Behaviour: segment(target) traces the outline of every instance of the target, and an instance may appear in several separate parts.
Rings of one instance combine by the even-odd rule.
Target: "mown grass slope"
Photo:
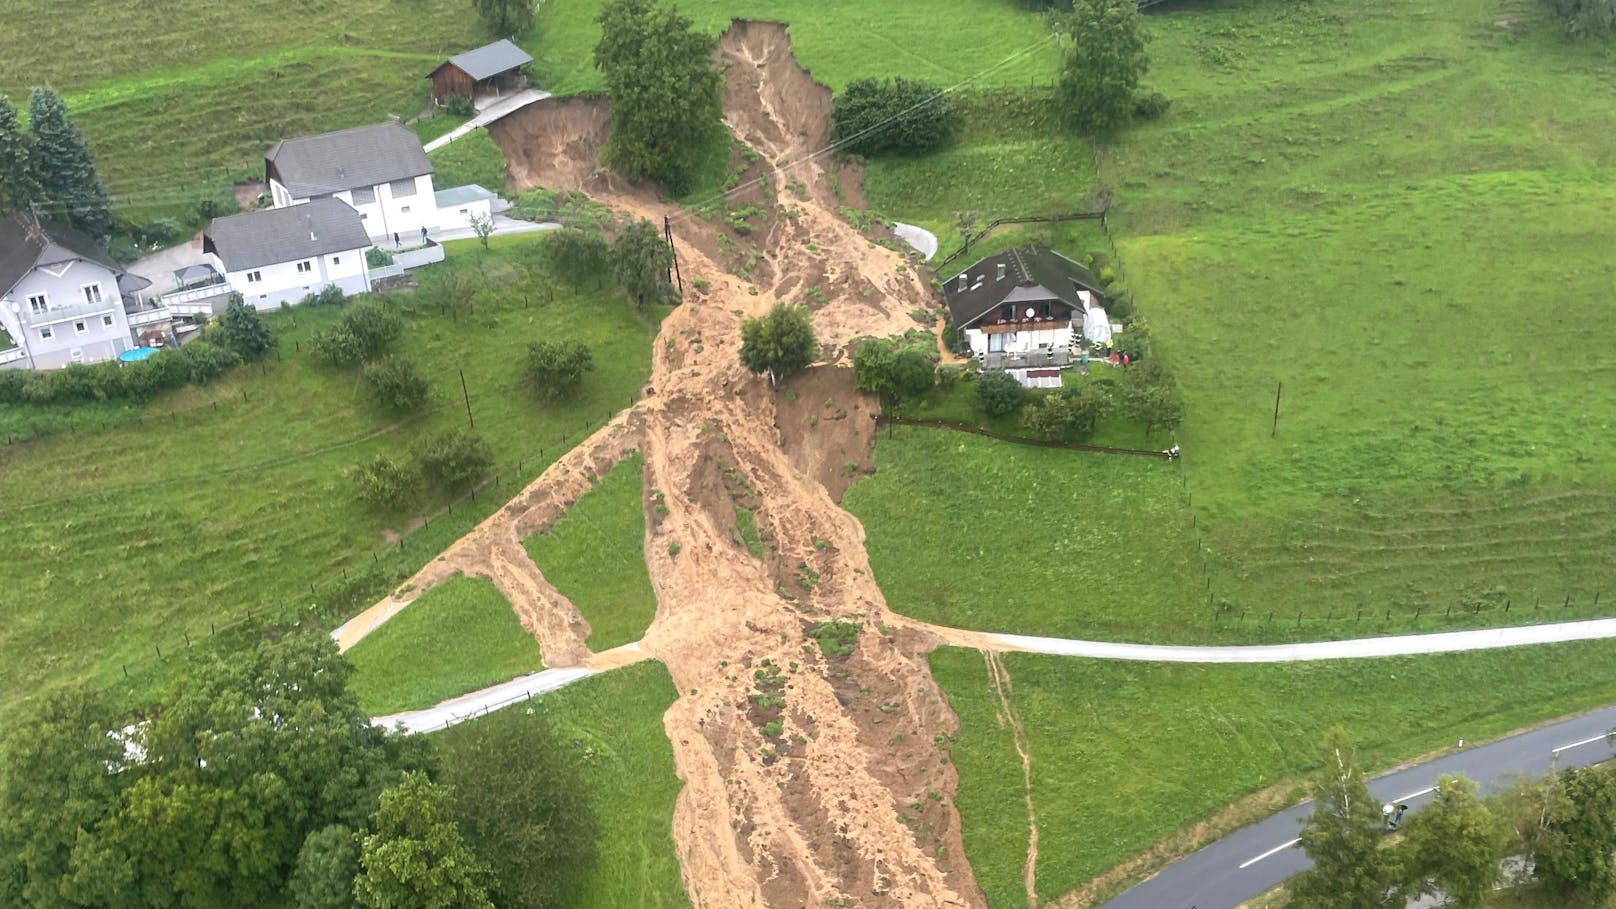
[[[583,755],[583,780],[601,823],[600,857],[574,892],[556,906],[560,909],[617,909],[630,906],[652,909],[688,909],[690,903],[684,889],[671,829],[673,808],[680,786],[661,718],[678,694],[664,666],[649,661],[592,677],[532,701],[470,722],[522,724],[542,719],[560,740],[575,743]],[[433,735],[446,745],[445,760],[452,760],[457,727]]]
[[[315,365],[303,344],[312,332],[337,320],[338,309],[295,309],[269,317],[281,343],[279,355],[203,386],[180,390],[144,406],[139,422],[0,448],[0,518],[8,556],[0,565],[0,714],[55,684],[81,678],[110,682],[155,660],[154,641],[170,651],[185,634],[206,636],[210,622],[297,603],[325,622],[327,583],[394,558],[398,572],[420,564],[503,499],[488,494],[443,516],[444,498],[429,498],[415,513],[377,514],[355,502],[343,471],[380,453],[406,457],[412,444],[433,433],[467,425],[459,373],[464,370],[477,429],[493,448],[504,489],[534,476],[563,451],[562,435],[574,440],[627,405],[647,375],[654,322],[640,318],[620,295],[607,291],[544,302],[532,235],[495,239],[486,252],[474,240],[452,245],[447,262],[420,272],[421,291],[393,298],[407,312],[405,333],[396,346],[433,384],[427,412],[404,420],[367,402],[355,372]],[[575,338],[591,347],[597,365],[573,400],[539,403],[518,383],[525,344],[539,337]],[[479,289],[468,305],[439,308],[434,287],[456,273],[470,276]],[[413,531],[425,516],[432,526],[408,535],[408,552],[397,552],[396,533]]]
[[[1044,902],[1057,898],[1243,795],[1305,774],[1319,766],[1323,736],[1333,724],[1344,727],[1370,769],[1381,769],[1463,740],[1475,741],[1616,699],[1616,682],[1606,670],[1616,655],[1616,642],[1587,642],[1465,654],[1277,665],[1223,666],[1129,663],[1022,654],[1003,656],[1030,751],[1032,794],[1039,829],[1038,894]],[[995,909],[1026,905],[1019,872],[1026,857],[1028,823],[1020,763],[1009,730],[994,719],[999,703],[980,652],[946,648],[931,655],[931,667],[963,724],[950,753],[961,774],[960,806],[967,855]]]
[[[349,684],[364,710],[379,716],[421,708],[543,668],[538,642],[522,627],[510,604],[491,582],[482,578],[454,577],[428,590],[397,615],[360,641],[346,655],[356,670]]]
[[[641,638],[655,615],[656,604],[644,557],[644,529],[642,460],[636,455],[620,462],[591,488],[547,531],[532,535],[523,544],[546,578],[578,608],[592,629],[586,644],[597,653]]]

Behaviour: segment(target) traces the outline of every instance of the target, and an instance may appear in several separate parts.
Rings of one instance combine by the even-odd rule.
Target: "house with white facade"
[[[131,329],[151,324],[141,292],[150,282],[122,271],[93,239],[66,228],[43,222],[28,215],[16,214],[0,220],[0,324],[10,342],[0,337],[0,368],[45,369],[113,359],[137,345]]]
[[[473,215],[491,216],[495,194],[474,185],[437,191],[433,182],[434,169],[415,133],[398,123],[390,122],[281,141],[270,150],[265,159],[266,177],[274,207],[287,208],[326,198],[336,198],[355,208],[375,245],[396,248],[423,245],[428,231],[466,229]]]
[[[971,356],[985,369],[1010,371],[1024,386],[1059,385],[1059,370],[1069,365],[1083,338],[1084,317],[1092,310],[1103,321],[1104,290],[1100,281],[1085,267],[1051,250],[1029,247],[1009,250],[974,263],[944,285],[944,293],[954,326],[968,344]]]
[[[261,310],[299,302],[309,294],[316,294],[328,286],[339,286],[347,295],[368,292],[371,288],[365,253],[373,245],[358,211],[337,198],[324,198],[284,208],[263,209],[214,219],[204,233],[203,251],[217,258],[230,290],[240,294],[246,303]]]

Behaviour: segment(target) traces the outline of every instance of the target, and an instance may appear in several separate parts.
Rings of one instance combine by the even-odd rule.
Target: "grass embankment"
[[[579,499],[548,531],[529,536],[524,542],[527,551],[549,581],[578,608],[592,629],[586,643],[596,653],[640,639],[655,615],[656,604],[645,561],[642,462],[638,455],[622,460]]]
[[[642,663],[586,679],[532,701],[470,722],[524,724],[541,717],[559,739],[576,743],[584,755],[583,779],[601,822],[600,856],[581,884],[557,909],[614,909],[631,906],[653,909],[689,909],[671,831],[673,807],[680,787],[661,717],[678,695],[666,670],[660,663]],[[445,760],[452,761],[458,726],[433,736],[445,746]]]
[[[336,321],[338,309],[296,309],[268,317],[281,342],[280,356],[199,387],[180,390],[144,406],[139,423],[0,448],[0,514],[8,556],[0,566],[6,621],[0,629],[0,714],[53,686],[78,679],[121,684],[123,664],[134,674],[164,652],[251,608],[312,610],[315,621],[333,621],[419,566],[503,499],[486,494],[442,517],[443,498],[427,501],[414,514],[378,515],[355,502],[343,470],[382,453],[405,458],[412,444],[433,433],[466,425],[458,371],[464,370],[478,430],[492,446],[503,488],[531,479],[562,452],[562,434],[574,439],[627,405],[647,374],[655,324],[640,317],[615,291],[562,297],[546,305],[531,236],[496,238],[486,252],[474,241],[452,245],[448,261],[420,272],[421,291],[391,298],[408,316],[396,352],[412,360],[433,385],[428,411],[407,420],[378,410],[366,400],[354,372],[317,366],[299,346],[314,331]],[[597,364],[574,399],[541,405],[518,384],[526,342],[543,337],[576,339],[590,346]],[[480,287],[470,306],[441,310],[433,300],[434,286],[458,272]],[[384,574],[334,604],[329,582],[375,569]],[[391,534],[410,530],[422,516],[435,516],[430,527],[408,534],[403,553]]]
[[[1346,728],[1366,767],[1382,769],[1459,741],[1475,741],[1616,699],[1616,683],[1607,670],[1616,655],[1614,642],[1587,642],[1478,653],[1281,665],[1226,666],[1126,663],[1021,654],[1004,655],[1031,758],[1033,799],[1039,827],[1038,894],[1045,901],[1062,896],[1172,834],[1201,821],[1235,799],[1305,774],[1317,766],[1323,733],[1336,723]],[[931,655],[931,667],[963,724],[950,754],[962,777],[959,798],[967,855],[995,909],[1025,904],[1020,874],[1026,857],[1027,825],[1021,767],[1008,729],[994,719],[999,704],[979,652],[946,648]]]
[[[1201,612],[1201,574],[1176,464],[1161,460],[1030,447],[942,429],[895,427],[890,437],[884,431],[876,449],[875,474],[851,486],[842,504],[865,525],[872,570],[891,606],[900,613],[936,623],[972,629],[1124,639],[1172,635]]]
[[[531,635],[524,629],[505,597],[485,578],[454,577],[428,590],[393,618],[359,642],[347,655],[356,670],[349,684],[363,708],[375,716],[422,708],[543,668],[540,649]]]
[[[1603,45],[1568,43],[1540,6],[1521,3],[1379,4],[1334,0],[1283,8],[1239,0],[1149,17],[1153,81],[1175,100],[1165,120],[1132,128],[1106,155],[1098,178],[1116,187],[1122,205],[1114,219],[1127,277],[1183,390],[1189,413],[1180,433],[1194,506],[1215,554],[1213,592],[1238,608],[1300,610],[1309,618],[1375,608],[1515,607],[1590,606],[1594,593],[1616,608],[1616,450],[1608,442],[1616,408],[1616,321],[1609,319],[1608,253],[1616,239],[1616,164],[1607,126],[1616,115],[1616,60]],[[1277,437],[1270,439],[1276,386],[1283,382]]]
[[[855,0],[831,0],[815,3],[756,0],[686,0],[678,9],[704,31],[718,35],[736,18],[788,23],[796,57],[819,81],[837,89],[856,78],[904,75],[950,86],[1014,56],[1011,60],[984,77],[980,84],[995,86],[1023,86],[1034,80],[1048,81],[1060,58],[1040,17],[1016,6],[989,0],[924,0],[901,6],[877,7]],[[520,42],[534,57],[544,87],[560,95],[603,89],[601,74],[592,65],[592,51],[599,38],[598,15],[607,0],[541,6],[533,28]]]
[[[489,136],[486,130],[479,128],[432,152],[428,156],[435,170],[434,185],[439,190],[473,184],[478,185],[493,192],[502,194],[506,191],[507,164],[502,153]]]
[[[261,156],[278,139],[382,120],[390,113],[408,118],[423,108],[428,84],[424,77],[441,59],[488,41],[478,19],[461,8],[396,0],[363,0],[355,4],[306,6],[289,15],[284,3],[250,0],[224,5],[197,0],[164,3],[159,17],[140,4],[61,5],[50,0],[17,0],[6,5],[8,27],[0,28],[0,90],[21,104],[32,85],[50,85],[61,92],[90,140],[110,189],[128,206],[189,207],[204,194],[224,195],[232,175],[262,179]],[[273,27],[244,27],[243,23],[273,23]]]

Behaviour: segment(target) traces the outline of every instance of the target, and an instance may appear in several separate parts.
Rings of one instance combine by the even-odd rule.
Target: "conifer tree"
[[[111,201],[98,175],[86,141],[69,117],[66,105],[56,93],[47,88],[38,88],[31,95],[29,105],[30,129],[34,142],[38,176],[46,196],[58,206],[57,211],[77,229],[103,239],[112,233]]]
[[[7,97],[0,95],[0,213],[26,210],[30,203],[38,200],[41,192],[36,175],[31,136],[20,127],[16,109]]]

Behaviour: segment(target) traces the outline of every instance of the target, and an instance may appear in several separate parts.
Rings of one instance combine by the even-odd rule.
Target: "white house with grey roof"
[[[0,219],[0,328],[0,368],[45,369],[112,359],[135,346],[131,323],[149,324],[140,292],[151,282],[124,273],[93,239],[20,213]]]
[[[324,198],[283,208],[271,208],[214,219],[204,233],[204,252],[217,257],[230,288],[259,310],[300,302],[304,297],[334,285],[350,295],[371,290],[365,254],[372,243],[358,211],[338,198]]]
[[[281,141],[266,154],[266,176],[275,208],[286,208],[328,198],[341,200],[356,211],[368,235],[398,245],[409,245],[440,225],[433,182],[433,168],[416,134],[398,123],[390,122]]]

